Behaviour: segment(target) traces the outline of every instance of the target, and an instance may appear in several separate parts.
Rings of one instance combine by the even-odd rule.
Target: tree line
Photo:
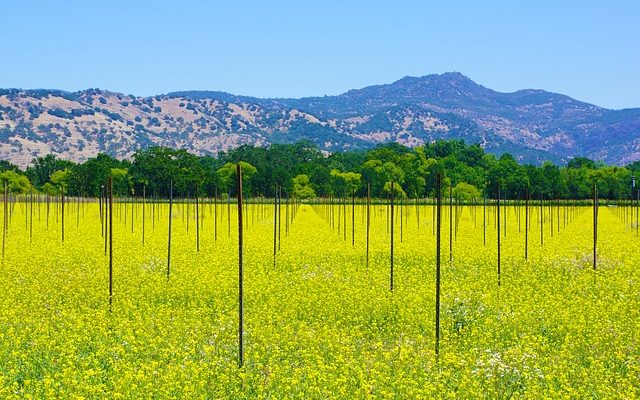
[[[143,187],[148,196],[168,197],[170,180],[176,196],[219,196],[234,195],[235,164],[242,162],[244,191],[252,196],[272,197],[277,186],[288,195],[299,198],[339,196],[366,196],[368,185],[372,197],[388,197],[393,180],[395,196],[411,198],[433,196],[435,189],[435,175],[443,171],[446,186],[451,184],[456,195],[463,198],[496,197],[496,183],[500,182],[502,198],[520,199],[527,195],[534,199],[586,199],[591,197],[593,183],[597,183],[600,197],[610,199],[628,199],[638,194],[632,186],[633,177],[640,174],[640,161],[623,167],[611,166],[582,157],[573,158],[566,166],[558,166],[548,161],[540,165],[520,164],[510,153],[497,157],[484,151],[478,144],[467,144],[461,140],[436,141],[413,149],[392,142],[371,149],[325,154],[309,141],[287,144],[273,144],[268,147],[242,146],[215,156],[198,156],[181,149],[151,147],[139,150],[129,159],[120,160],[103,153],[78,164],[52,155],[35,158],[24,171],[7,161],[0,161],[0,180],[7,183],[12,193],[28,193],[32,191],[54,195],[64,192],[69,195],[98,197],[109,176],[113,177],[114,193],[120,196],[142,196]]]

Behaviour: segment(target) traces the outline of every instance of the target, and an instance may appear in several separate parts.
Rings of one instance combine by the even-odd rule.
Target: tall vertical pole
[[[169,214],[168,219],[169,217],[168,230],[168,238],[167,259],[167,280],[170,276],[171,247],[172,225],[172,219],[173,197],[173,187],[172,180],[170,180],[170,188],[169,192],[170,196],[169,203]]]
[[[525,260],[529,259],[528,258],[528,240],[529,218],[529,190],[527,187],[525,195]]]
[[[441,219],[442,197],[441,184],[442,186],[442,173],[438,173],[436,177],[436,219],[437,217],[436,224],[436,300],[435,331],[436,341],[435,348],[436,358],[439,354],[440,334],[440,296],[441,274]]]
[[[452,190],[452,186],[453,185],[449,184],[449,259],[450,263],[452,260],[452,256],[453,252],[452,253],[453,245],[453,203]]]
[[[103,201],[104,209],[103,213],[104,219],[104,230],[103,234],[104,242],[104,254],[106,257],[108,250],[108,217],[109,219],[108,212],[108,183],[107,181],[107,186],[103,188]]]
[[[483,190],[483,242],[486,247],[486,192],[485,194]]]
[[[145,228],[146,208],[146,184],[143,184],[143,194],[142,215],[142,244],[144,247],[145,243]]]
[[[370,226],[370,207],[371,203],[370,192],[370,183],[367,183],[367,209],[366,214],[367,212],[366,219],[367,217],[366,224],[366,266],[368,269],[369,265],[369,248]]]
[[[352,190],[352,237],[352,247],[355,246],[355,190]]]
[[[501,229],[500,222],[500,186],[499,181],[496,182],[497,198],[497,264],[498,282],[498,286],[502,285],[501,284],[501,240],[500,229]]]
[[[65,223],[65,203],[64,190],[64,186],[61,186],[61,235],[62,241],[64,244],[65,234],[65,229],[64,231]]]
[[[6,239],[8,227],[8,188],[7,181],[4,182],[3,206],[3,234],[2,253],[3,263],[4,261],[5,255]]]
[[[218,198],[217,193],[218,195],[218,189],[216,188],[214,192],[214,241],[217,242],[217,233],[218,217],[217,219],[218,211]]]
[[[394,193],[395,195],[394,187],[394,183],[395,182],[391,181],[390,214],[390,231],[391,235],[390,242],[390,291],[393,291],[394,283]]]
[[[277,223],[278,231],[278,251],[280,251],[281,247],[281,210],[281,199],[282,187],[278,185],[278,201],[277,205],[278,211],[278,219]]]
[[[237,163],[236,168],[237,200],[238,226],[238,268],[239,289],[238,294],[239,302],[238,349],[239,347],[238,358],[238,366],[241,368],[244,362],[243,335],[243,214],[242,203],[243,199],[242,190],[242,174],[241,165]]]
[[[199,205],[199,188],[197,184],[196,186],[195,199],[195,203],[196,225],[196,244],[197,252],[201,251],[200,250],[200,227],[199,210],[200,206]]]
[[[273,262],[274,270],[276,267],[276,263],[277,243],[277,239],[278,217],[278,205],[277,201],[278,195],[278,186],[276,183],[274,194],[274,220],[273,243]]]
[[[33,187],[31,187],[30,192],[30,212],[29,210],[30,216],[30,242],[32,241],[33,235]]]
[[[101,236],[104,237],[105,235],[105,221],[104,217],[105,211],[103,210],[103,206],[104,200],[106,197],[104,185],[101,185],[100,191],[99,202],[99,209],[101,225]]]
[[[597,264],[597,238],[598,208],[598,200],[597,185],[595,181],[593,184],[593,269],[596,270]]]
[[[112,177],[110,176],[108,180],[109,209],[109,231],[108,235],[109,239],[109,311],[111,312],[112,308],[113,290],[113,200],[112,191],[113,193]]]

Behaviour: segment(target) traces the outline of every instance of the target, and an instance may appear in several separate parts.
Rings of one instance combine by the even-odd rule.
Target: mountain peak
[[[414,146],[440,139],[463,139],[471,143],[479,143],[492,153],[510,152],[522,161],[537,162],[548,159],[559,161],[575,156],[585,156],[613,163],[622,164],[640,159],[640,109],[617,111],[604,109],[557,94],[537,89],[522,90],[511,93],[496,92],[477,83],[461,73],[455,71],[416,77],[406,76],[392,83],[351,90],[341,95],[292,99],[264,99],[213,91],[184,91],[149,97],[125,95],[102,89],[91,89],[75,92],[43,90],[0,89],[0,157],[22,166],[28,165],[33,157],[53,153],[78,162],[102,152],[125,158],[140,148],[157,145],[188,149],[199,154],[212,154],[245,144],[264,145],[308,139],[329,152],[372,146],[378,143],[393,142]]]

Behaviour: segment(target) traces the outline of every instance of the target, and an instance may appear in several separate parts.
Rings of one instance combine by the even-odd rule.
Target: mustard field
[[[501,273],[498,287],[497,262],[497,222],[495,206],[471,206],[442,208],[441,333],[438,357],[435,352],[435,287],[436,243],[433,206],[408,204],[394,208],[394,291],[390,290],[390,217],[387,205],[371,205],[369,264],[366,255],[366,205],[281,205],[274,266],[274,205],[249,204],[244,211],[244,366],[238,368],[238,218],[235,204],[202,202],[197,214],[193,204],[175,203],[173,209],[170,274],[167,278],[168,204],[114,203],[113,208],[113,298],[109,307],[109,255],[105,251],[103,223],[98,203],[77,203],[72,199],[66,204],[63,243],[60,203],[45,204],[20,202],[9,204],[0,279],[0,398],[133,398],[301,398],[386,398],[403,399],[426,398],[628,399],[640,397],[640,244],[633,210],[601,206],[599,211],[596,271],[593,267],[593,214],[591,206],[540,207],[534,204],[529,208],[528,257],[525,261],[525,208],[512,206],[501,209]]]

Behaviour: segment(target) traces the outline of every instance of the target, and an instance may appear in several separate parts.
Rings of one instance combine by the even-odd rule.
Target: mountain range
[[[613,164],[623,165],[640,159],[640,108],[613,110],[582,102],[560,94],[534,89],[505,93],[488,89],[456,71],[442,74],[403,78],[390,84],[370,86],[334,96],[271,99],[242,96],[213,91],[183,91],[148,97],[140,97],[96,89],[74,92],[40,89],[0,89],[0,158],[22,166],[28,165],[33,158],[51,153],[65,159],[82,161],[102,151],[120,158],[130,156],[138,149],[154,145],[184,148],[197,154],[214,154],[245,144],[264,146],[273,143],[289,143],[308,138],[326,152],[372,147],[380,143],[393,142],[414,146],[440,139],[463,139],[468,143],[479,143],[486,151],[499,155],[507,151],[523,162],[540,163],[546,160],[562,163],[576,156],[583,156]]]

